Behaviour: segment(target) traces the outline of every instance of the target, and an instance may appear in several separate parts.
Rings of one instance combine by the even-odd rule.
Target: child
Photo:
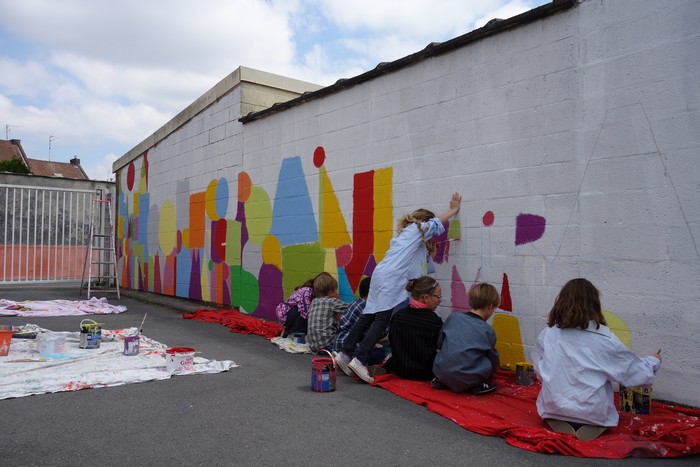
[[[318,276],[313,277],[294,289],[286,301],[279,304],[276,308],[276,314],[280,323],[283,327],[281,337],[286,337],[290,334],[299,333],[307,334],[307,316],[309,307],[314,296],[313,287],[313,282]],[[319,274],[327,274],[329,273],[323,272]]]
[[[336,363],[348,376],[353,372],[366,382],[372,383],[373,379],[369,374],[367,365],[371,351],[385,333],[388,326],[392,311],[397,306],[408,299],[405,287],[408,280],[422,275],[422,264],[428,259],[428,251],[426,245],[430,238],[444,232],[444,223],[459,211],[461,203],[461,195],[454,193],[449,203],[450,207],[448,211],[436,217],[432,212],[425,209],[419,209],[399,220],[397,228],[398,235],[391,240],[389,248],[385,256],[376,267],[372,275],[372,281],[366,305],[362,315],[352,328],[346,339],[343,349],[336,356]],[[360,344],[356,356],[351,359],[358,341]]]
[[[441,301],[441,286],[432,277],[423,276],[419,278],[410,280],[406,286],[406,290],[410,293],[411,298],[407,307],[397,312],[392,316],[389,329],[389,337],[391,348],[391,359],[388,365],[400,378],[415,380],[429,380],[433,378],[432,368],[437,351],[437,342],[443,323],[442,319],[434,312]]]
[[[469,303],[471,310],[465,313],[459,312],[452,312],[445,321],[438,340],[438,352],[433,367],[435,378],[432,383],[433,387],[440,389],[446,387],[455,392],[468,392],[473,395],[482,395],[495,390],[496,386],[488,382],[499,368],[499,354],[495,347],[496,335],[492,327],[487,323],[500,303],[500,297],[495,287],[487,283],[481,283],[472,287],[469,292]]]
[[[371,277],[365,277],[360,282],[358,289],[359,298],[355,299],[348,307],[346,311],[342,316],[339,322],[339,331],[334,344],[334,349],[336,352],[341,351],[345,340],[350,331],[350,330],[357,320],[362,314],[362,312],[365,307],[371,281]]]
[[[308,314],[308,329],[306,338],[306,342],[312,352],[316,352],[321,349],[329,349],[334,342],[337,332],[337,324],[339,315],[345,312],[348,304],[341,301],[338,297],[338,281],[329,274],[321,274],[313,281],[313,286],[315,297],[311,303]]]
[[[619,416],[614,404],[612,381],[616,381],[626,386],[653,385],[654,375],[661,362],[661,354],[640,358],[626,348],[607,326],[603,315],[598,291],[592,283],[581,277],[566,283],[557,297],[548,317],[547,326],[537,339],[532,356],[535,370],[542,384],[536,403],[538,413],[553,431],[574,434],[581,440],[590,440],[596,438],[607,428],[618,424]]]

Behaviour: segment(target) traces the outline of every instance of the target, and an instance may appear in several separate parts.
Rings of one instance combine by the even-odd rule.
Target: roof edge
[[[238,122],[248,123],[305,103],[314,100],[348,89],[382,75],[391,73],[405,67],[448,52],[485,38],[535,21],[552,15],[575,6],[580,0],[552,0],[551,2],[504,20],[494,18],[482,27],[442,43],[431,43],[422,50],[391,62],[384,62],[377,65],[374,69],[353,77],[339,80],[334,84],[312,92],[307,92],[299,97],[282,103],[278,103],[267,109],[251,113],[240,118]]]

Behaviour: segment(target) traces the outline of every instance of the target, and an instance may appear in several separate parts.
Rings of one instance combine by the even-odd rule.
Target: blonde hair
[[[469,304],[471,309],[476,310],[485,308],[489,305],[493,305],[496,309],[500,304],[500,297],[496,288],[492,285],[488,283],[480,283],[473,286],[469,291]]]
[[[422,208],[413,211],[411,214],[408,214],[399,219],[397,226],[397,234],[400,234],[408,225],[415,224],[421,234],[421,239],[424,244],[428,241],[425,237],[425,232],[420,224],[436,217],[432,211]]]

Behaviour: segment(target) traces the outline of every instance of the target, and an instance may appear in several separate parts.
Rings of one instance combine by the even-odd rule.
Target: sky
[[[66,162],[77,156],[90,179],[113,180],[112,164],[238,67],[245,66],[322,85],[331,85],[341,78],[349,78],[423,49],[431,42],[443,42],[483,26],[492,18],[508,18],[543,4],[543,0],[121,0],[0,0],[0,129],[5,131],[0,139],[19,139],[29,158]]]

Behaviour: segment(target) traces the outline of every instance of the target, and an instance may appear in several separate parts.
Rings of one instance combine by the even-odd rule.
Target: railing
[[[0,258],[2,262],[0,269],[0,283],[60,281],[75,281],[81,279],[89,239],[90,213],[93,197],[101,197],[101,190],[86,190],[0,184]]]

